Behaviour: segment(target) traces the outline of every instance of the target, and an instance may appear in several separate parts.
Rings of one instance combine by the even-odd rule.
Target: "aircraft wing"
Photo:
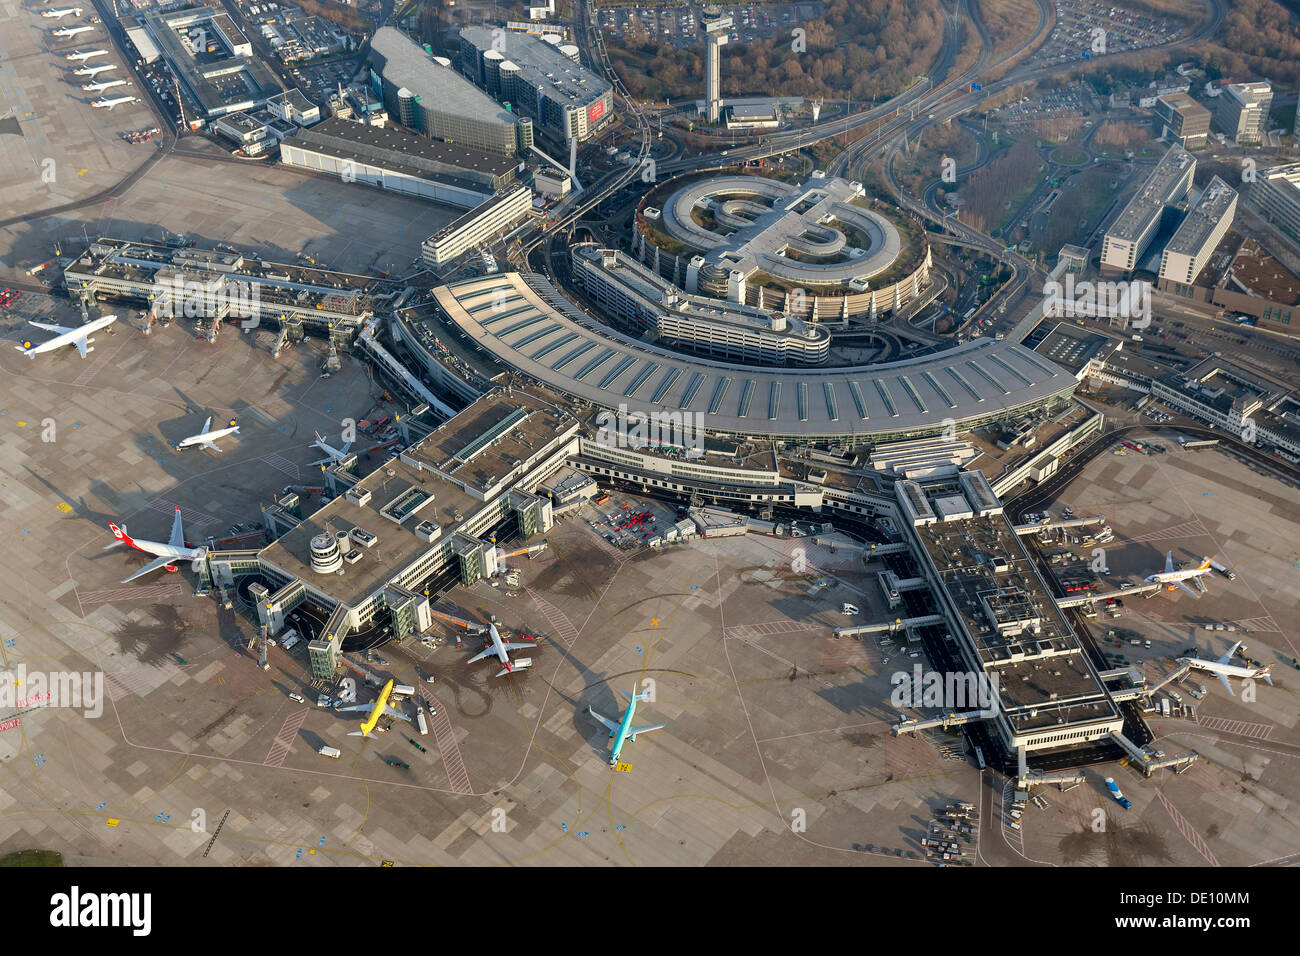
[[[1165,573],[1171,573],[1174,569],[1174,565],[1172,557],[1172,552],[1167,552],[1166,558]]]
[[[1241,645],[1241,641],[1237,641],[1218,661],[1219,664],[1231,664],[1233,656]]]
[[[203,446],[213,451],[221,452],[221,450],[214,442],[210,441],[202,442]]]
[[[39,328],[59,334],[65,334],[76,330],[73,328],[63,327],[53,324],[30,321],[29,324]]]
[[[396,710],[391,707],[385,706],[384,711],[385,714],[402,719],[408,723],[411,723],[411,718],[407,715]]]
[[[610,736],[613,736],[618,730],[618,724],[602,716],[589,707],[589,714],[594,717],[610,731]]]
[[[146,574],[157,570],[169,564],[174,559],[167,557],[159,557],[140,568],[120,582],[124,584],[128,583]]]
[[[1232,689],[1229,681],[1226,675],[1220,674],[1215,674],[1223,684],[1225,688],[1230,695],[1235,697],[1235,694]]]
[[[535,649],[537,645],[524,643],[503,643],[503,647],[507,650],[528,650]]]
[[[169,544],[174,547],[184,547],[184,540],[181,511],[178,507],[175,511],[174,521],[169,541]]]
[[[330,458],[327,458],[309,463],[309,467],[311,466],[326,465],[331,463],[335,459]]]
[[[483,651],[468,660],[467,663],[473,663],[484,659],[490,656],[495,656],[496,652],[494,647],[488,647]]]
[[[629,734],[630,739],[635,740],[637,735],[642,733],[646,733],[666,727],[666,724],[653,725],[636,727],[630,727]]]
[[[1201,594],[1189,587],[1183,581],[1176,581],[1171,584],[1179,588],[1193,597],[1199,599]]]
[[[83,359],[87,357],[87,335],[82,335],[73,340],[72,344],[74,344]]]
[[[343,707],[338,707],[334,709],[339,712],[370,712],[373,708],[373,702],[369,703],[359,704]]]
[[[206,420],[199,434],[201,435],[206,434],[210,431],[210,427],[212,420],[210,415]]]

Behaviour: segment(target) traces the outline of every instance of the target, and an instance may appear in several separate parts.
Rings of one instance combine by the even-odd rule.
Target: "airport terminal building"
[[[320,640],[329,647],[312,648],[313,666],[332,674],[343,640],[352,632],[370,628],[385,614],[397,640],[430,627],[430,595],[451,583],[470,584],[498,573],[497,537],[513,533],[525,539],[547,532],[553,523],[551,499],[537,489],[577,451],[579,422],[565,411],[526,391],[501,389],[488,394],[348,488],[315,513],[301,516],[296,495],[286,495],[276,506],[293,528],[256,555],[256,567],[270,583],[257,598],[259,618],[277,632],[296,606],[305,601],[330,613]],[[211,561],[216,583],[229,584],[248,555],[216,556]],[[335,469],[336,480],[347,470]]]
[[[539,274],[503,273],[453,282],[432,292],[441,326],[491,363],[591,407],[652,417],[668,412],[687,416],[709,435],[780,441],[794,444],[837,443],[847,447],[959,431],[1067,402],[1078,383],[1072,374],[1018,343],[980,338],[941,353],[882,364],[855,367],[775,369],[692,356],[598,324]]]

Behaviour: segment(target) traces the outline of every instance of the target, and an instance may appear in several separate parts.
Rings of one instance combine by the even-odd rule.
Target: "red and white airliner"
[[[189,547],[184,540],[181,509],[177,506],[169,543],[164,543],[133,539],[128,534],[125,526],[119,527],[111,522],[108,526],[116,539],[103,550],[109,550],[123,545],[156,557],[153,561],[140,568],[120,583],[127,583],[141,576],[164,567],[170,572],[177,571],[177,563],[181,560],[199,561],[207,554],[207,547]]]

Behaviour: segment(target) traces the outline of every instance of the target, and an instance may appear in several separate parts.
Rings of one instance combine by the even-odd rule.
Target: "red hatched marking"
[[[567,648],[571,649],[578,636],[578,630],[563,611],[552,604],[532,589],[525,586],[526,592],[547,620],[553,630]]]
[[[1275,728],[1274,724],[1255,723],[1216,717],[1209,717],[1198,715],[1196,719],[1196,724],[1212,730],[1264,740],[1268,739]]]
[[[1124,539],[1131,543],[1138,543],[1187,537],[1196,537],[1207,536],[1208,532],[1200,520],[1193,520],[1142,535]]]
[[[758,637],[809,631],[826,630],[825,625],[801,621],[788,620],[784,620],[754,624],[744,624],[724,627],[724,639],[752,639]]]
[[[177,583],[143,587],[127,587],[105,590],[85,592],[78,591],[76,595],[79,602],[83,605],[93,605],[128,600],[154,600],[180,596],[186,589]]]
[[[291,748],[297,732],[305,720],[309,710],[304,707],[288,716],[274,740],[263,763],[267,766],[281,767]]]
[[[430,715],[429,722],[447,773],[449,784],[453,792],[469,795],[472,791],[471,784],[458,743],[455,733],[446,715],[446,709],[433,697],[426,695],[421,696]]]
[[[1155,792],[1158,799],[1169,815],[1180,833],[1198,853],[1212,866],[1216,867],[1220,865],[1207,844],[1201,836],[1163,794],[1158,787]]]
[[[180,507],[183,524],[188,526],[201,525],[209,525],[218,523],[218,519],[208,514],[184,507]],[[158,498],[150,501],[147,506],[151,510],[170,515],[174,514],[177,507],[175,503]]]

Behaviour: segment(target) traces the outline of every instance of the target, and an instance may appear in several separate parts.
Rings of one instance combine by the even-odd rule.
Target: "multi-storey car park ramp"
[[[600,325],[561,295],[544,277],[534,274],[506,273],[460,281],[437,289],[433,295],[440,319],[500,364],[594,407],[647,415],[682,414],[706,432],[805,443],[833,441],[851,445],[969,429],[1069,397],[1077,383],[1070,373],[1014,341],[979,339],[938,354],[876,365],[823,369],[766,368],[721,362],[676,352]]]

